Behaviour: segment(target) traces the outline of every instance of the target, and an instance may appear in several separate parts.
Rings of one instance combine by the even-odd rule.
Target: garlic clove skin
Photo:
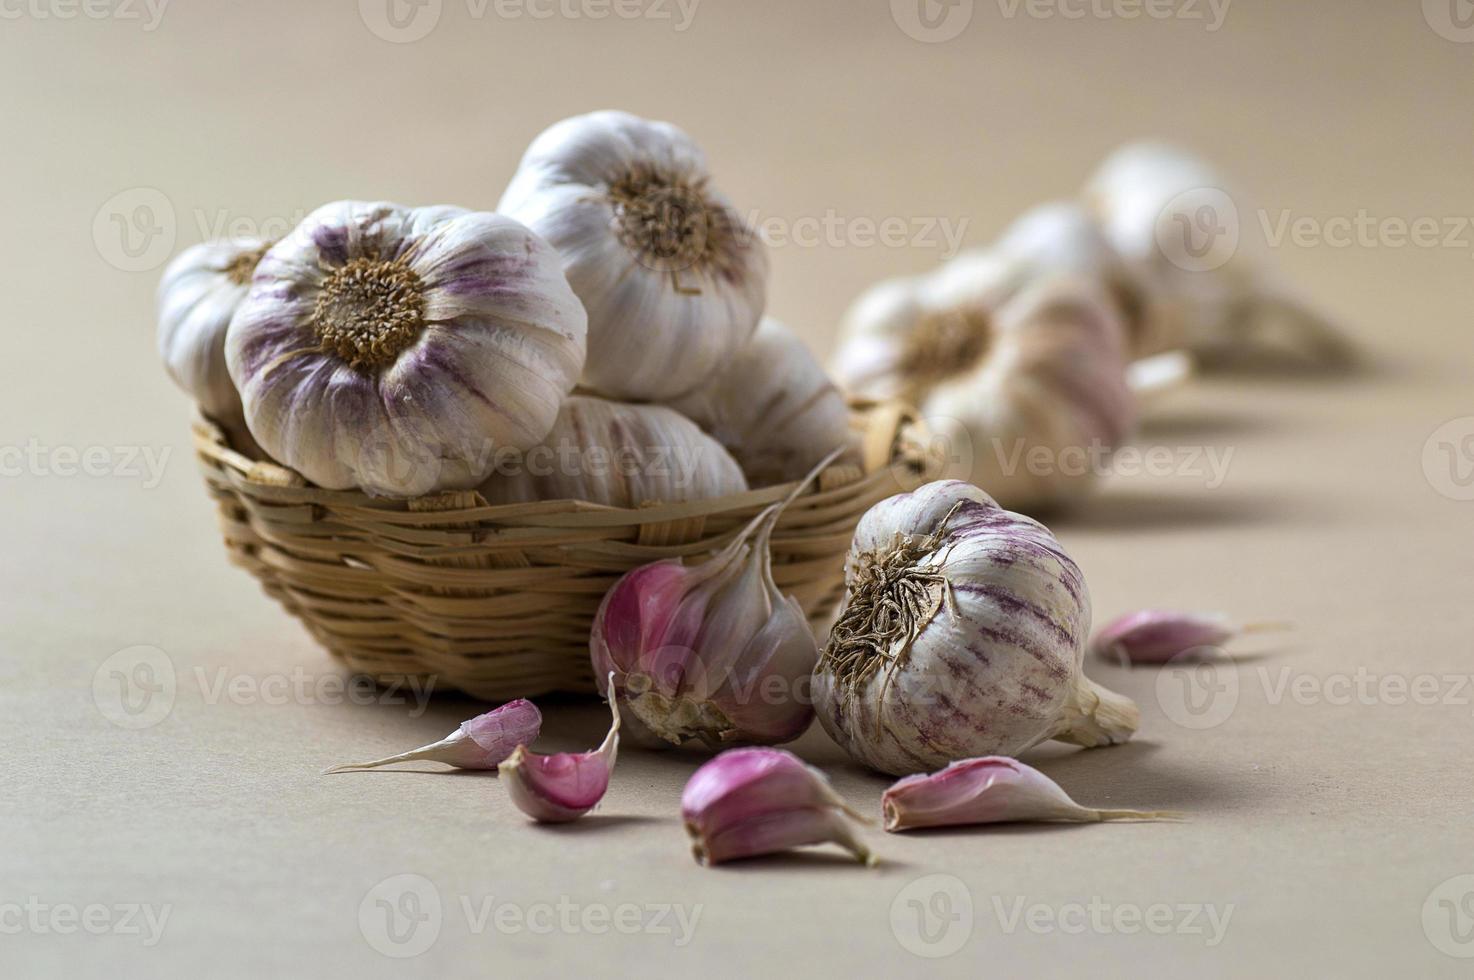
[[[589,313],[589,355],[582,383],[604,395],[635,401],[668,401],[690,392],[738,355],[752,335],[765,306],[769,263],[765,245],[711,181],[704,155],[687,134],[671,124],[646,120],[625,112],[607,110],[569,118],[555,124],[533,140],[497,208],[541,234],[562,254],[567,280]]]
[[[547,434],[583,366],[587,317],[561,274],[561,258],[544,240],[509,218],[443,206],[415,209],[387,203],[344,201],[320,207],[266,254],[226,336],[226,359],[252,433],[268,453],[325,489],[361,488],[376,496],[412,497],[440,490],[473,488],[489,474],[499,449],[529,449]]]
[[[597,805],[606,793],[616,760],[619,740],[620,716],[611,680],[607,698],[612,714],[612,725],[601,747],[589,752],[543,755],[530,752],[521,744],[497,769],[514,805],[538,822],[555,823],[569,822],[583,816]]]
[[[792,330],[772,317],[763,317],[750,343],[731,364],[723,368],[714,378],[671,405],[724,445],[738,462],[752,487],[763,487],[802,479],[832,448],[852,441],[849,412],[845,399],[806,346]]]
[[[959,759],[990,755],[1014,756],[1050,738],[1089,747],[1126,741],[1139,725],[1139,711],[1129,699],[1100,687],[1081,673],[1090,619],[1090,597],[1081,571],[1046,528],[1032,519],[1000,508],[983,490],[958,481],[940,481],[878,503],[860,520],[846,565],[847,596],[814,675],[814,703],[822,726],[854,759],[883,773],[902,775],[933,770]]]
[[[229,323],[247,294],[256,268],[270,243],[258,239],[246,238],[202,243],[185,250],[168,265],[161,279],[157,294],[158,316],[157,343],[167,371],[179,388],[192,397],[209,417],[223,424],[239,428],[245,423],[241,400],[226,363],[225,342]]]
[[[1272,631],[1292,628],[1288,623],[1269,622],[1240,625],[1225,614],[1163,610],[1142,610],[1117,617],[1101,629],[1092,639],[1091,650],[1096,656],[1122,664],[1165,664],[1189,656],[1209,658],[1219,655],[1224,644],[1243,633]]]
[[[495,770],[518,746],[534,742],[540,732],[541,714],[534,704],[524,699],[517,699],[462,723],[457,730],[441,740],[411,751],[364,763],[339,765],[327,770],[327,774],[371,769],[407,761],[438,761],[461,769],[480,770]]]
[[[1178,815],[1170,811],[1148,811],[1088,808],[1077,804],[1059,785],[1037,770],[1012,758],[993,756],[955,762],[937,773],[908,776],[894,784],[881,796],[885,830],[892,833],[921,828],[1016,822],[1087,822],[1176,819]]]
[[[710,865],[776,853],[798,847],[828,843],[838,843],[864,864],[876,864],[874,856],[858,837],[845,816],[858,817],[835,792],[824,774],[783,749],[747,748],[724,751],[698,769],[682,793],[682,815],[697,863]]]
[[[494,464],[495,472],[478,489],[490,505],[552,500],[577,500],[614,507],[636,508],[648,503],[709,499],[747,491],[748,484],[740,466],[723,447],[682,414],[663,406],[626,404],[589,396],[573,395],[564,403],[550,432],[534,447],[521,453],[500,455]]]

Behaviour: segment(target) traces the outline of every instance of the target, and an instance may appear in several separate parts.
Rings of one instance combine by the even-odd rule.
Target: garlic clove
[[[875,864],[875,858],[855,834],[845,815],[860,819],[835,792],[824,774],[786,751],[768,748],[726,750],[696,770],[682,794],[682,816],[698,863],[711,864],[781,852],[792,848],[834,842],[845,848],[864,864]]]
[[[462,723],[457,730],[445,738],[420,748],[369,762],[339,765],[326,770],[327,774],[371,769],[402,762],[417,761],[437,761],[462,769],[493,770],[520,745],[532,743],[540,732],[541,714],[534,704],[524,699],[517,699]]]
[[[1247,632],[1261,632],[1290,628],[1286,623],[1259,623],[1243,626],[1235,624],[1226,614],[1154,610],[1143,610],[1120,616],[1101,629],[1092,640],[1091,649],[1095,655],[1124,664],[1163,664],[1185,656],[1217,656],[1220,647],[1235,637]]]
[[[1075,803],[1061,787],[1038,770],[1011,758],[996,756],[958,761],[935,773],[905,777],[888,789],[881,797],[885,831],[896,832],[919,828],[1012,822],[1056,821],[1083,822],[1178,819],[1175,812],[1088,808]]]
[[[609,682],[608,699],[613,718],[610,730],[600,748],[584,753],[535,754],[521,745],[497,768],[513,803],[535,821],[557,823],[575,820],[594,808],[606,793],[616,759],[619,739],[620,715],[611,677]]]

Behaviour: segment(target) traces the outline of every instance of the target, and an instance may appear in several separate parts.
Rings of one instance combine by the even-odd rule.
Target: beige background
[[[322,766],[428,742],[474,711],[466,702],[358,705],[333,696],[334,665],[224,558],[187,449],[187,403],[166,382],[152,349],[152,290],[164,257],[214,231],[272,229],[324,201],[350,195],[492,207],[528,139],[567,114],[610,105],[682,123],[704,144],[730,196],[785,227],[831,214],[852,232],[838,241],[775,248],[772,308],[826,351],[845,303],[874,278],[936,264],[939,247],[863,247],[855,219],[946,219],[980,245],[1027,204],[1069,193],[1113,144],[1156,133],[1194,144],[1250,189],[1267,216],[1461,220],[1472,213],[1474,50],[1432,2],[1234,0],[1216,32],[1201,20],[1046,16],[1052,8],[978,0],[957,38],[925,44],[904,33],[885,0],[702,0],[684,31],[675,19],[516,18],[449,0],[426,38],[395,44],[374,35],[352,2],[172,2],[152,30],[147,6],[0,3],[0,129],[6,141],[0,197],[7,302],[0,372],[0,447],[37,446],[39,463],[5,458],[0,671],[0,972],[12,976],[568,974],[903,974],[930,966],[950,975],[1178,975],[1468,973],[1450,924],[1470,926],[1474,899],[1451,921],[1434,888],[1474,869],[1469,760],[1474,692],[1450,678],[1474,673],[1469,543],[1474,504],[1445,497],[1424,474],[1425,443],[1439,425],[1471,415],[1471,231],[1440,247],[1281,245],[1273,257],[1374,351],[1378,367],[1361,379],[1239,378],[1207,382],[1160,405],[1141,442],[1234,451],[1227,478],[1122,476],[1057,531],[1088,572],[1099,619],[1143,605],[1223,609],[1243,618],[1293,618],[1301,628],[1281,641],[1242,644],[1234,711],[1213,728],[1181,726],[1180,693],[1150,672],[1096,671],[1143,705],[1141,740],[1115,751],[1041,751],[1037,761],[1085,803],[1187,809],[1188,824],[1036,828],[872,840],[887,863],[870,872],[821,853],[708,872],[691,863],[675,813],[680,788],[700,756],[626,753],[601,815],[560,831],[526,826],[489,776],[402,773],[320,778]],[[467,918],[486,898],[528,909],[565,900],[582,908],[672,903],[701,907],[694,938],[680,949],[671,935],[512,934]],[[1233,912],[1221,944],[1195,934],[1007,929],[994,906],[1041,905],[1051,917],[1093,897],[1126,911],[1198,903]],[[106,720],[92,694],[94,674],[113,652],[142,643],[166,651],[179,682],[172,712],[149,729],[127,731]],[[387,959],[366,940],[358,910],[371,886],[398,873],[424,876],[444,903],[439,939],[418,959]],[[910,953],[890,927],[935,871],[955,875],[971,894],[974,915],[953,922],[957,954],[931,963]],[[77,909],[92,903],[170,906],[163,936],[66,934],[16,918],[33,903]],[[1437,704],[1329,703],[1360,670],[1373,679],[1434,677]],[[817,730],[799,744],[862,809],[873,809],[886,782],[850,767]],[[581,749],[603,729],[597,705],[550,706],[549,745]],[[164,234],[130,257],[115,222],[143,204]],[[107,446],[113,477],[62,476],[67,451]],[[113,447],[172,454],[156,487]],[[300,669],[308,691],[274,699]]]

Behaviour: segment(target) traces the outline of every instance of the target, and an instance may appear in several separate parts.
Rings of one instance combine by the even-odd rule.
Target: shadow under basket
[[[602,597],[622,573],[665,558],[702,558],[725,543],[765,507],[789,495],[793,483],[700,501],[622,509],[575,501],[489,506],[476,491],[451,491],[403,501],[317,488],[293,470],[237,453],[217,425],[199,416],[193,426],[194,444],[209,492],[217,502],[229,558],[259,579],[266,593],[303,622],[316,639],[351,670],[390,684],[413,676],[493,702],[559,691],[593,693],[588,636]],[[772,538],[773,575],[781,592],[793,594],[813,621],[828,616],[842,595],[844,558],[861,515],[883,498],[915,487],[928,467],[926,436],[910,408],[900,403],[854,402],[851,410],[860,464],[833,464],[782,513]]]

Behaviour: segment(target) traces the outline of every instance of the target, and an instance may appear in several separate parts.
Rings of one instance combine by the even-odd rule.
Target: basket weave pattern
[[[197,417],[192,433],[208,490],[217,502],[228,555],[351,670],[388,682],[411,676],[433,677],[437,690],[455,688],[484,699],[497,701],[558,691],[594,692],[589,659],[589,630],[603,596],[621,574],[651,561],[705,555],[723,544],[766,506],[788,496],[792,483],[711,500],[618,509],[569,500],[489,507],[476,491],[449,492],[405,501],[316,488],[292,470],[236,453],[215,424]],[[780,591],[793,594],[811,618],[827,616],[843,593],[843,558],[859,518],[876,502],[913,484],[928,462],[920,429],[909,409],[898,403],[855,403],[853,412],[861,463],[831,466],[783,512],[772,539],[773,574]]]

